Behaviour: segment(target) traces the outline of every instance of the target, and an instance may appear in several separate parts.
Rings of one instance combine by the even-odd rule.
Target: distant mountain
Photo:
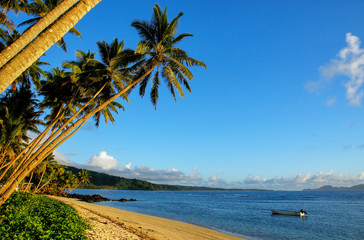
[[[173,185],[156,184],[141,180],[135,179],[129,179],[121,177],[110,175],[105,173],[101,173],[94,171],[88,170],[90,178],[90,184],[81,184],[78,188],[91,189],[104,189],[127,190],[159,190],[182,191],[225,191],[229,190],[244,191],[266,191],[268,190],[254,189],[230,189],[218,188],[200,187]],[[78,168],[69,166],[64,166],[67,170],[72,172],[76,174],[82,170]]]
[[[350,187],[335,187],[328,185],[326,185],[316,189],[305,189],[302,191],[364,191],[364,184],[360,184]]]

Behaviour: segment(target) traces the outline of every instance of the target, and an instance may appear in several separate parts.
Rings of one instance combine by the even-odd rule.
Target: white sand
[[[167,240],[195,240],[199,239],[222,240],[241,240],[241,238],[225,234],[219,232],[185,223],[136,213],[126,211],[115,208],[88,203],[77,200],[78,199],[57,197],[51,196],[51,198],[61,201],[72,206],[77,210],[79,215],[86,219],[88,223],[92,226],[92,230],[88,230],[87,232],[89,239],[122,239],[129,240],[144,239]]]

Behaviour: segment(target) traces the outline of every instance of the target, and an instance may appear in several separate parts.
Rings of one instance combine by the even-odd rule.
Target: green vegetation
[[[29,193],[14,192],[10,198],[0,207],[0,239],[87,239],[85,231],[89,227],[83,219],[77,215],[76,210],[70,206],[47,197]]]

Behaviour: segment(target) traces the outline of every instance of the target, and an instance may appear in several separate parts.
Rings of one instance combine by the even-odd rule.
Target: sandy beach
[[[75,199],[50,196],[52,198],[63,202],[74,207],[78,211],[79,215],[86,219],[88,223],[92,226],[92,230],[88,230],[87,232],[89,239],[121,239],[134,240],[138,239],[169,240],[203,239],[220,240],[242,240],[242,238],[237,237],[221,233],[216,231],[193,225],[171,220],[130,212],[115,208],[88,203]]]

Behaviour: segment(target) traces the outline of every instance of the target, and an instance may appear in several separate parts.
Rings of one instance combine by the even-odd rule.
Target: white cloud
[[[57,150],[56,149],[53,153],[54,155],[54,159],[60,164],[65,165],[69,165],[71,163],[65,155],[61,153]]]
[[[333,170],[326,172],[321,172],[313,174],[305,174],[301,173],[287,177],[276,177],[268,179],[263,179],[259,176],[250,176],[246,178],[243,182],[245,186],[249,186],[253,188],[281,189],[284,190],[295,189],[312,188],[316,188],[320,187],[324,185],[341,186],[350,186],[362,183],[364,179],[364,172],[363,172],[356,176],[351,175],[343,173],[339,173],[335,174]]]
[[[124,166],[125,169],[129,169],[130,170],[131,169],[131,165],[132,165],[130,161],[129,163],[128,163],[125,165]]]
[[[105,170],[111,169],[116,167],[118,164],[118,162],[114,157],[107,155],[108,154],[104,151],[103,151],[96,155],[95,155],[88,160],[87,161],[87,165],[93,166],[95,167],[99,167]]]
[[[218,180],[218,175],[216,174],[212,174],[214,175],[210,176],[209,181],[213,182],[217,182]]]
[[[210,187],[225,188],[229,188],[229,183],[228,183],[223,179],[218,177],[218,174],[214,173],[216,174],[214,174],[209,177],[207,185]]]
[[[127,174],[128,176],[132,178],[137,177],[140,179],[150,181],[162,183],[175,184],[182,183],[188,183],[201,181],[201,177],[200,179],[199,174],[195,169],[191,174],[185,173],[175,168],[170,168],[166,170],[150,168],[145,166],[139,166],[141,167],[136,166],[133,170],[126,171],[128,172],[122,170],[124,169],[119,169],[120,173],[123,173],[123,175]]]
[[[344,83],[346,90],[346,96],[350,104],[355,106],[359,106],[364,95],[364,90],[363,92],[362,86],[364,82],[364,49],[360,48],[361,43],[359,38],[351,33],[347,33],[346,38],[347,46],[341,50],[338,54],[336,58],[331,60],[330,63],[324,66],[320,67],[321,74],[329,79],[339,75],[347,76],[350,79]],[[306,83],[306,89],[310,91],[316,91],[325,84],[326,80],[321,80],[317,82],[310,82]]]

